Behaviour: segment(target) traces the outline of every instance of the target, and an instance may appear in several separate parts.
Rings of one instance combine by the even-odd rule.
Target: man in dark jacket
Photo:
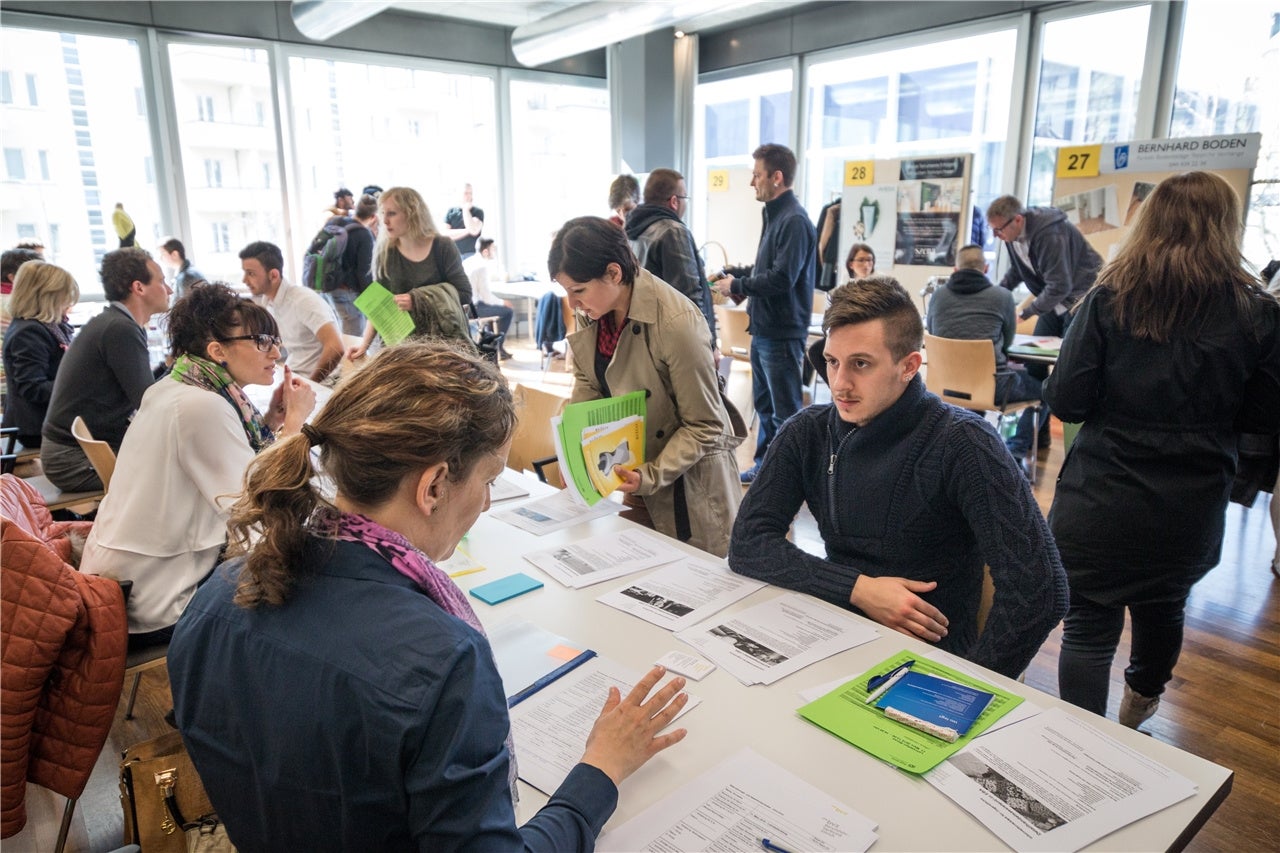
[[[687,190],[683,176],[674,169],[659,168],[651,172],[644,187],[643,203],[628,214],[625,225],[625,231],[641,267],[647,270],[694,302],[706,318],[714,345],[715,337],[715,323],[710,288],[693,236],[682,220],[686,210]]]
[[[994,286],[985,275],[988,268],[981,245],[971,244],[962,247],[958,254],[956,270],[944,287],[935,292],[930,302],[926,326],[930,334],[945,338],[967,340],[991,340],[994,348],[996,372],[996,401],[1001,403],[1041,398],[1041,380],[1029,375],[1025,369],[1015,369],[1008,364],[1007,353],[1014,340],[1016,326],[1014,301],[1009,291]]]
[[[1021,312],[1020,319],[1037,316],[1034,335],[1063,337],[1071,320],[1070,310],[1093,285],[1103,261],[1061,210],[1050,207],[1026,207],[1013,195],[998,197],[987,209],[987,219],[994,235],[1006,243],[1011,267],[999,284],[1010,291],[1020,283],[1026,284],[1035,299]],[[1017,433],[1010,443],[1011,451],[1025,453],[1030,447],[1035,412],[1028,408],[1020,420]],[[1050,441],[1048,417],[1042,419],[1038,447],[1047,451]],[[1042,381],[1048,375],[1046,366],[1032,365],[1027,371]]]
[[[753,481],[772,439],[784,422],[803,407],[802,365],[812,310],[816,274],[817,240],[816,229],[791,189],[797,168],[794,152],[782,145],[766,144],[752,152],[755,162],[751,184],[758,200],[764,202],[763,228],[755,264],[750,274],[738,278],[728,274],[714,284],[722,296],[751,297],[747,308],[752,336],[751,359],[754,401],[760,424],[753,467],[741,473],[744,485]]]

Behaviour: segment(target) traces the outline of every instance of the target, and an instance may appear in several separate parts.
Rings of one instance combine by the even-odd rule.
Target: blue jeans
[[[759,417],[758,441],[754,459],[757,465],[762,460],[770,443],[783,423],[803,407],[802,365],[804,358],[804,341],[771,339],[757,337],[752,339],[750,352],[754,405]]]
[[[345,287],[341,287],[333,291],[321,294],[333,308],[338,319],[341,332],[347,335],[359,336],[363,334],[365,327],[365,317],[353,304],[357,294]]]
[[[1072,591],[1069,610],[1065,620],[1058,670],[1059,694],[1061,699],[1105,717],[1109,690],[1110,670],[1124,626],[1125,605],[1108,605],[1097,603]],[[1129,666],[1125,670],[1125,681],[1135,691],[1145,696],[1159,696],[1171,677],[1181,651],[1186,597],[1171,601],[1127,604],[1133,629]]]
[[[497,331],[505,336],[509,330],[514,316],[514,309],[500,303],[492,304],[478,301],[472,303],[477,318],[498,317]]]

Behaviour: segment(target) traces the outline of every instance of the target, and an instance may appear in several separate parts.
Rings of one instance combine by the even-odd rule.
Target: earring
[[[218,362],[221,367],[226,368],[229,366],[229,362],[226,360],[222,360]]]

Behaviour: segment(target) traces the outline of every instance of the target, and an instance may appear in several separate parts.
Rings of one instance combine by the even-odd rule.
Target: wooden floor
[[[1152,736],[1235,770],[1232,793],[1188,847],[1195,851],[1280,851],[1280,584],[1267,569],[1275,546],[1268,514],[1268,495],[1262,494],[1252,509],[1230,505],[1222,561],[1195,589],[1189,604],[1182,658],[1156,716],[1142,728]],[[144,675],[133,722],[123,720],[123,701],[109,739],[73,820],[67,851],[101,853],[119,847],[122,826],[116,779],[118,756],[124,748],[168,730],[162,716],[172,706],[165,670],[157,667]],[[64,799],[31,785],[27,800],[30,818],[26,830],[1,844],[4,852],[53,851]],[[545,373],[535,350],[514,348],[516,359],[503,365],[513,380],[567,392],[573,383],[561,360],[551,362]],[[1026,673],[1027,684],[1056,695],[1056,667],[1061,629],[1050,637]],[[1054,447],[1040,464],[1036,495],[1042,509],[1048,511],[1062,457],[1060,429],[1056,423]],[[743,366],[736,365],[728,394],[750,418],[749,378]],[[798,519],[794,537],[805,548],[821,548],[813,520]],[[1121,689],[1121,665],[1114,668],[1110,715],[1114,719]],[[738,453],[744,468],[750,463],[754,434]],[[1127,629],[1118,660],[1125,660],[1128,638]]]

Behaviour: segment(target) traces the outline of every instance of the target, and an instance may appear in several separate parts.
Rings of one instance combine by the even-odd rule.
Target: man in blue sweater
[[[1023,671],[1068,608],[1067,580],[1055,544],[1023,474],[990,425],[976,414],[945,403],[926,390],[919,375],[923,329],[914,301],[894,278],[874,276],[834,290],[823,322],[827,337],[822,365],[834,403],[805,409],[781,428],[738,512],[727,560],[734,571],[856,610],[877,622],[1014,678]],[[786,539],[800,505],[809,505],[827,550],[825,558],[806,553]],[[995,585],[994,600],[981,634],[977,622],[985,562]]]
[[[753,466],[740,475],[744,484],[753,482],[769,445],[784,422],[802,408],[804,346],[808,336],[816,277],[817,237],[814,225],[792,191],[797,165],[794,153],[784,145],[764,144],[752,152],[755,161],[751,184],[758,200],[764,202],[762,231],[756,261],[749,276],[723,276],[714,285],[723,296],[750,297],[748,306],[754,405],[759,417],[758,441]]]

